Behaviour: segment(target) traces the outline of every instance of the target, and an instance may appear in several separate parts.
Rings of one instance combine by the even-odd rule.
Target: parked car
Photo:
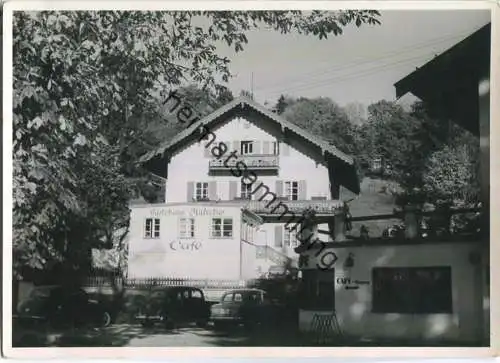
[[[210,304],[206,301],[202,290],[192,287],[164,287],[162,288],[153,288],[145,295],[138,299],[138,312],[135,318],[144,326],[148,326],[157,323],[162,323],[168,328],[183,323],[195,323],[199,326],[205,326],[208,321],[210,313]]]
[[[54,327],[90,325],[104,327],[110,325],[112,321],[112,316],[107,306],[92,298],[81,288],[53,285],[55,286],[42,286],[36,287],[32,290],[27,299],[23,300],[18,306],[17,313],[13,317],[15,322],[21,326],[28,326],[44,324]]]
[[[276,300],[270,298],[264,290],[252,288],[250,289],[238,289],[229,291],[224,293],[219,303],[212,305],[210,319],[216,328],[239,325],[243,325],[250,328],[263,324],[271,324],[276,322],[280,319],[280,315],[283,305]]]
[[[294,267],[287,267],[276,265],[272,266],[270,266],[267,274],[267,278],[272,279],[287,279],[285,278],[297,279],[298,273],[298,269]]]

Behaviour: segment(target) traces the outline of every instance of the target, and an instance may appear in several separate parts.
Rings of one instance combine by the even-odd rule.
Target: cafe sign
[[[170,250],[175,251],[197,251],[201,249],[202,245],[201,241],[191,240],[174,240],[169,243],[169,246]]]

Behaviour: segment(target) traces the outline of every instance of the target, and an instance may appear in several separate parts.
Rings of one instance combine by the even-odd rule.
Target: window
[[[285,185],[284,196],[288,198],[288,200],[298,200],[299,190],[298,182],[296,181],[288,181],[284,183]]]
[[[212,219],[211,230],[211,238],[229,238],[233,237],[233,222],[232,218],[214,218]]]
[[[243,299],[243,297],[241,293],[235,293],[234,296],[234,301],[237,302],[241,302]]]
[[[299,288],[299,303],[301,308],[307,309],[335,311],[335,287],[334,283],[335,279],[335,274],[334,270],[325,271],[317,270],[302,270],[302,277]]]
[[[244,222],[242,225],[242,240],[245,241],[249,242],[253,242],[253,229],[252,225],[249,224]]]
[[[194,196],[195,200],[201,200],[208,199],[208,183],[206,182],[197,182],[195,185],[195,194]]]
[[[159,238],[160,236],[160,219],[156,218],[146,218],[145,223],[144,237],[147,238]]]
[[[195,299],[203,299],[203,295],[201,291],[199,290],[192,290],[191,295],[192,298]]]
[[[279,142],[275,141],[276,142],[272,142],[272,151],[273,155],[279,155]]]
[[[180,218],[179,223],[179,237],[182,238],[194,238],[195,236],[195,219],[193,218]]]
[[[253,141],[241,141],[241,154],[243,155],[248,154],[252,154],[253,152]]]
[[[242,181],[241,184],[241,199],[246,199],[251,200],[252,196],[252,184],[247,184]]]
[[[374,268],[372,272],[373,289],[372,306],[372,312],[377,313],[429,314],[434,313],[452,313],[452,302],[451,267],[414,267],[410,268]]]
[[[235,294],[231,293],[227,293],[229,294],[224,295],[222,299],[222,302],[232,302],[233,300],[233,295]]]
[[[296,232],[292,231],[291,232],[288,228],[284,227],[284,245],[287,246],[295,247],[298,245],[298,241]]]

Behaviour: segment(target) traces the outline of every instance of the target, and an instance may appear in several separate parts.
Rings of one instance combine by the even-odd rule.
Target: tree
[[[431,154],[426,163],[425,173],[423,177],[424,183],[424,189],[429,197],[429,200],[437,204],[449,203],[453,204],[470,205],[479,202],[480,198],[479,169],[479,144],[477,140],[467,140],[463,137],[462,142],[444,146],[443,148]]]
[[[329,98],[322,97],[313,99],[300,98],[292,105],[286,109],[282,116],[297,125],[324,139],[334,145],[342,151],[355,156],[357,150],[355,144],[354,127],[349,121],[343,109]]]
[[[62,261],[72,268],[83,270],[86,263],[73,263],[90,254],[90,247],[98,243],[103,235],[112,236],[108,228],[117,229],[127,217],[126,203],[129,186],[126,181],[135,178],[142,180],[144,174],[135,164],[138,156],[153,147],[142,131],[157,114],[157,99],[150,94],[156,89],[162,98],[174,88],[193,82],[221,96],[228,94],[224,83],[230,78],[229,59],[217,53],[216,43],[223,40],[237,52],[242,51],[249,30],[265,25],[283,33],[297,32],[325,38],[328,34],[339,35],[346,24],[379,24],[377,11],[311,12],[305,15],[298,11],[206,12],[151,12],[97,11],[61,12],[41,11],[37,12],[15,12],[13,22],[13,78],[14,94],[13,117],[14,269],[24,265],[39,269]],[[200,18],[207,20],[205,27],[195,25]],[[78,258],[68,251],[81,251]],[[113,193],[117,198],[99,198]],[[89,234],[80,233],[81,227]]]
[[[344,106],[344,111],[345,111],[350,122],[357,126],[361,126],[366,120],[366,112],[367,114],[366,106],[358,102],[352,102]]]
[[[276,113],[279,115],[283,114],[285,112],[286,108],[292,105],[296,102],[296,99],[290,96],[281,95],[278,100],[275,106]]]

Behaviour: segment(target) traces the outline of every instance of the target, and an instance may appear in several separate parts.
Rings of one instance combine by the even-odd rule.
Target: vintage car
[[[23,326],[46,325],[53,327],[76,326],[90,325],[96,327],[104,327],[110,325],[112,321],[112,317],[111,312],[105,304],[93,299],[82,289],[77,287],[53,285],[54,286],[43,286],[35,287],[30,293],[27,299],[21,301],[17,309],[17,313],[13,315],[13,319],[17,325]]]
[[[224,293],[219,303],[212,305],[210,319],[216,329],[230,326],[243,325],[248,328],[252,328],[259,325],[276,323],[279,319],[283,305],[274,299],[270,299],[267,293],[260,289],[251,288],[247,289],[238,289],[229,291]]]
[[[138,299],[137,298],[138,307],[135,319],[144,326],[149,326],[159,322],[169,328],[187,323],[195,323],[201,327],[206,325],[208,321],[210,313],[210,304],[206,301],[202,290],[192,287],[183,287],[178,286],[172,287],[154,288]]]

